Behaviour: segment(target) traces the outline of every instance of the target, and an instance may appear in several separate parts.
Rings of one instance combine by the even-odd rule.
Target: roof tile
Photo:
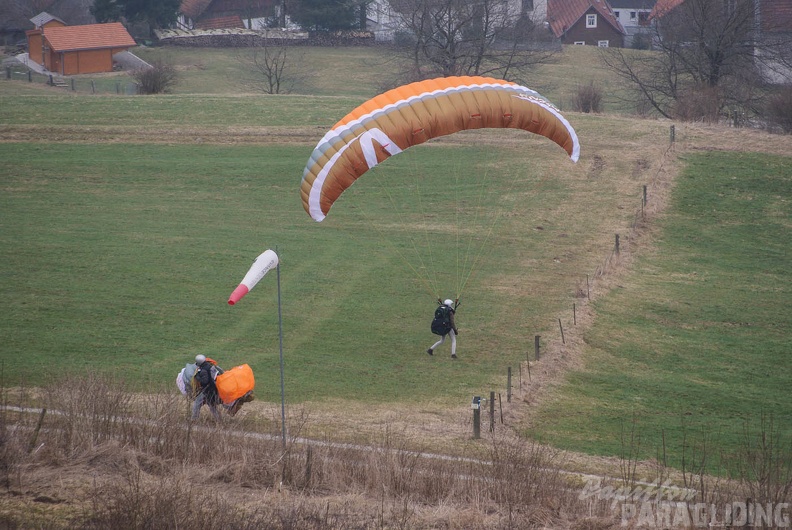
[[[183,14],[196,21],[204,12],[213,0],[182,0],[179,11]]]
[[[625,34],[625,30],[621,24],[616,18],[609,4],[604,0],[548,0],[547,5],[547,20],[556,37],[560,37],[583,17],[592,7],[612,26],[620,33]]]
[[[55,27],[48,27],[43,30],[44,36],[54,51],[64,51],[136,46],[136,43],[121,23],[113,21],[113,23]]]
[[[195,29],[220,29],[241,28],[245,27],[240,15],[236,15],[232,16],[209,18],[200,20],[195,25]]]

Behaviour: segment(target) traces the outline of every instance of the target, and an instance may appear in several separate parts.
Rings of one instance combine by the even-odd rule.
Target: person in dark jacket
[[[194,377],[198,387],[196,396],[192,406],[192,419],[196,421],[199,417],[201,407],[206,403],[216,421],[221,420],[217,406],[220,402],[219,396],[215,384],[215,377],[219,372],[219,368],[211,362],[202,354],[198,354],[195,359],[195,363],[198,367]]]
[[[437,310],[435,313],[435,319],[433,322],[433,333],[441,335],[440,339],[427,349],[427,354],[432,355],[435,349],[444,343],[447,336],[451,337],[451,359],[457,359],[456,350],[456,337],[458,333],[457,327],[455,321],[455,310],[454,303],[452,299],[448,299],[440,303],[439,311],[441,309],[446,318],[442,319],[443,328],[438,330],[434,328],[435,321],[439,320]]]

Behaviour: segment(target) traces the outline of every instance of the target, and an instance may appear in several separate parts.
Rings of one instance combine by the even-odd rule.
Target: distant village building
[[[177,24],[180,29],[223,29],[242,28],[258,30],[266,29],[271,21],[278,15],[281,2],[277,0],[182,0]]]
[[[644,47],[635,36],[645,35],[644,44],[648,46],[651,40],[651,30],[650,15],[655,5],[657,0],[608,0],[616,18],[625,30],[625,36],[624,47]]]
[[[562,44],[585,45],[603,47],[624,47],[626,32],[614,13],[610,5],[604,0],[547,0],[547,21],[555,37],[559,39]]]
[[[393,41],[398,32],[406,30],[402,22],[403,15],[398,12],[388,0],[375,0],[367,5],[367,30],[372,31],[377,41],[389,42]],[[545,24],[547,0],[506,0],[508,15],[514,19],[524,15],[532,20],[536,25],[541,26]]]
[[[31,19],[36,28],[26,32],[29,58],[49,71],[61,75],[70,75],[113,71],[114,62],[113,56],[118,53],[127,51],[137,44],[121,23],[94,24],[73,26],[66,25],[62,20],[47,13],[42,13]]]

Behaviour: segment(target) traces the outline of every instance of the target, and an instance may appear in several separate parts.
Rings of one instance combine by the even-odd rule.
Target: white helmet
[[[454,306],[453,305],[453,301],[451,299],[447,299],[444,301],[444,305],[450,307]]]
[[[201,365],[202,364],[206,361],[206,357],[202,354],[198,354],[195,358],[195,362],[197,365]]]

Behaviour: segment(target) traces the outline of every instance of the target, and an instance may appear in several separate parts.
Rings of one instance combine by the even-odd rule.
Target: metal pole
[[[282,424],[282,442],[283,450],[285,453],[286,447],[286,429],[285,406],[284,373],[283,346],[283,334],[282,317],[281,294],[280,269],[280,258],[276,268],[277,274],[278,296],[279,337],[280,378],[281,396]]]

